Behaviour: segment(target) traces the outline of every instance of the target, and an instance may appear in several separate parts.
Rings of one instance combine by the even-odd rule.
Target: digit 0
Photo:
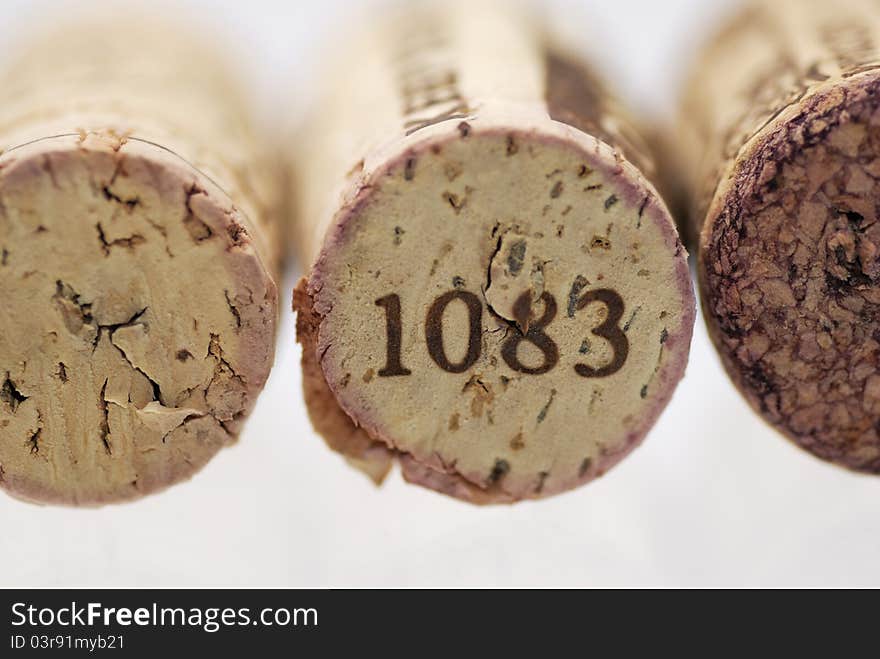
[[[440,368],[450,373],[456,374],[465,372],[475,364],[481,355],[481,325],[483,309],[482,303],[476,295],[467,291],[457,290],[448,292],[436,299],[428,311],[426,319],[425,333],[428,350],[431,357]],[[456,363],[450,362],[447,356],[443,339],[443,316],[447,306],[455,300],[460,300],[466,305],[469,317],[469,331],[467,352],[463,359]]]

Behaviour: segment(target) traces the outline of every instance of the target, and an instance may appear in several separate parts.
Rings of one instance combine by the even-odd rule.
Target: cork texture
[[[753,407],[772,425],[816,456],[859,471],[880,473],[878,334],[878,251],[880,235],[877,225],[880,131],[880,8],[874,3],[849,0],[840,3],[788,2],[749,6],[709,47],[697,68],[687,98],[683,132],[695,176],[691,183],[693,233],[699,236],[698,269],[707,325],[727,371]]]
[[[121,32],[113,22],[77,23],[36,35],[19,45],[0,73],[11,100],[0,111],[0,287],[5,292],[0,318],[0,488],[29,501],[74,505],[94,505],[134,499],[190,477],[221,448],[234,442],[268,375],[273,356],[278,297],[274,279],[278,242],[268,210],[273,203],[271,183],[245,171],[248,154],[260,162],[259,142],[249,128],[240,94],[209,49],[184,33],[146,21]]]
[[[364,37],[362,67],[343,107],[333,103],[332,91],[309,133],[341,148],[326,153],[305,149],[309,165],[301,167],[300,243],[312,268],[295,293],[307,404],[316,427],[331,447],[345,454],[378,482],[397,456],[406,480],[473,503],[506,503],[558,494],[602,475],[641,441],[668,401],[684,370],[694,318],[694,301],[684,252],[668,212],[642,171],[653,172],[649,154],[614,101],[575,56],[531,25],[527,18],[479,3],[468,11],[408,15],[405,29],[393,22]],[[351,107],[373,107],[376,114],[365,118],[346,111]]]

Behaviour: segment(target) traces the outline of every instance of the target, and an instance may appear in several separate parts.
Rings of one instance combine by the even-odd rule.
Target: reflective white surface
[[[0,496],[0,586],[537,586],[880,585],[880,479],[853,475],[813,459],[764,427],[727,382],[699,320],[688,373],[673,401],[644,445],[602,480],[559,498],[507,508],[474,508],[403,483],[396,473],[380,491],[326,448],[310,429],[301,400],[298,360],[288,299],[295,276],[290,272],[282,292],[283,321],[274,373],[238,446],[225,450],[191,482],[131,505],[87,511],[34,507]],[[578,9],[607,74],[632,103],[647,113],[669,112],[686,55],[709,21],[731,2],[623,0],[550,3]],[[295,95],[307,103],[307,77],[318,59],[313,49],[358,3],[331,0],[316,2],[180,0],[203,11],[206,29],[221,27],[239,36],[243,62],[255,72],[255,88],[268,117],[284,115],[282,100]],[[21,11],[33,16],[77,5],[63,1],[1,0],[0,41],[16,31]]]

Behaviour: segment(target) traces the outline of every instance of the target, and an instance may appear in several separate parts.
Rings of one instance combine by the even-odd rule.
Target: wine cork
[[[5,58],[0,77],[6,98],[0,111],[0,338],[0,488],[28,501],[92,506],[136,498],[190,477],[220,449],[234,441],[268,375],[273,356],[277,308],[275,227],[270,223],[271,181],[261,163],[259,141],[248,122],[244,96],[215,53],[191,30],[126,17],[70,24],[37,32]]]
[[[699,278],[708,329],[732,380],[762,417],[800,446],[823,459],[863,472],[880,473],[880,374],[877,370],[880,346],[880,237],[876,201],[880,192],[880,113],[880,4],[856,0],[831,3],[787,0],[749,5],[706,50],[689,85],[683,117],[683,146],[691,164],[694,232],[699,235]]]
[[[442,4],[406,13],[352,40],[352,48],[326,76],[328,88],[298,150],[299,246],[311,268],[295,293],[306,399],[314,425],[332,446],[379,483],[397,458],[407,480],[471,502],[490,503],[540,498],[568,490],[602,475],[640,442],[667,403],[685,368],[694,318],[694,301],[685,254],[666,208],[649,180],[654,165],[618,106],[567,46],[550,38],[533,17],[486,3]]]

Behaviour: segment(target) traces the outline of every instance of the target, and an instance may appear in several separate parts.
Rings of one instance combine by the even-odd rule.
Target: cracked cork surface
[[[0,156],[0,284],[5,296],[0,311],[0,487],[16,497],[40,503],[96,505],[134,499],[190,477],[221,448],[234,442],[268,375],[272,359],[277,308],[272,256],[263,227],[245,214],[215,182],[231,171],[226,162],[211,163],[210,144],[197,148],[181,119],[184,108],[171,107],[164,114],[148,111],[163,104],[148,84],[153,78],[124,56],[133,43],[125,39],[105,68],[73,58],[45,76],[77,81],[68,105],[56,99],[30,99],[38,110],[28,119],[25,101],[5,110],[0,117],[0,139],[6,148]],[[6,76],[16,85],[19,73],[52,56],[37,44]],[[207,113],[213,93],[191,91],[186,103]],[[88,39],[88,30],[67,29],[56,47]],[[93,84],[98,73],[120,84],[115,94]],[[120,80],[129,74],[137,81],[128,94]],[[157,35],[144,32],[142,47],[149,50]],[[158,68],[177,66],[157,56],[153,63]],[[248,186],[237,178],[229,188],[238,192]],[[176,153],[192,154],[199,168]],[[216,64],[208,59],[202,73]],[[101,43],[112,50],[113,38]]]
[[[818,457],[858,471],[880,474],[880,230],[877,201],[880,197],[880,12],[874,4],[852,1],[828,7],[821,3],[749,8],[710,49],[691,90],[691,106],[703,110],[693,115],[706,135],[713,133],[703,171],[718,187],[708,195],[693,185],[697,202],[694,217],[701,226],[698,267],[707,324],[730,377],[761,416],[797,444]],[[747,75],[712,106],[700,105],[700,79],[761,35],[769,51],[744,63]],[[756,96],[763,102],[756,108],[745,103]],[[722,116],[723,99],[729,103]]]
[[[326,161],[337,158],[336,172],[349,171],[342,204],[332,216],[299,228],[312,268],[295,292],[306,399],[314,425],[330,445],[379,483],[396,460],[408,481],[474,503],[508,503],[558,494],[601,476],[640,442],[668,401],[685,368],[694,316],[694,303],[685,254],[665,206],[632,160],[649,161],[607,96],[576,60],[546,43],[530,26],[480,5],[461,20],[452,11],[406,23],[438,26],[437,32],[380,33],[364,52],[382,53],[363,65],[364,95],[387,89],[388,97],[372,101],[390,131],[353,170],[342,162],[357,151],[328,155],[302,180],[302,218],[316,217],[308,209],[326,206],[327,198],[312,191],[329,188]],[[342,143],[363,128],[353,116],[334,116],[331,110],[312,134],[332,129]],[[394,44],[413,78],[400,82],[380,44]],[[486,67],[483,49],[505,53],[507,67]],[[526,103],[487,93],[505,86]],[[460,62],[460,68],[436,69],[437,62]],[[474,26],[494,26],[477,40]],[[415,64],[433,62],[426,72]]]

